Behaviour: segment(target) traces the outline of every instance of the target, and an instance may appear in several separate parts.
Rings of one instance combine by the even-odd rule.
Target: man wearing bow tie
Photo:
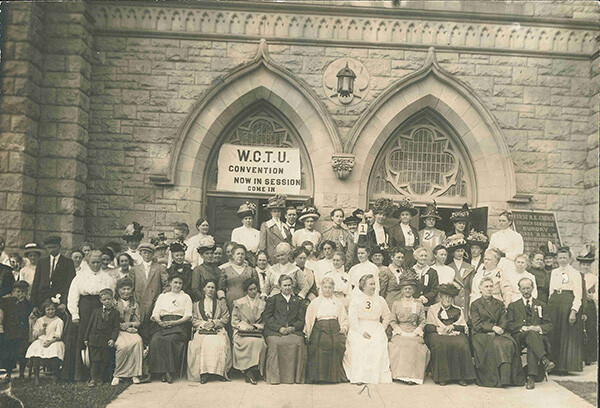
[[[524,277],[518,283],[520,293],[521,291],[522,298],[513,302],[508,306],[507,313],[507,327],[518,345],[522,348],[527,348],[527,378],[526,389],[535,389],[535,380],[543,371],[540,374],[540,362],[544,371],[551,371],[555,364],[549,360],[549,350],[550,342],[547,336],[552,329],[552,325],[546,314],[546,304],[532,297],[533,289],[533,283],[530,278]]]

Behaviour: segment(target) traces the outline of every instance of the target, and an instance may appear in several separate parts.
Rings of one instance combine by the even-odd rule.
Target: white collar
[[[406,225],[402,223],[400,223],[401,228],[404,230],[409,230],[411,229],[410,224],[408,225]]]
[[[523,296],[522,298],[523,302],[526,307],[527,305],[528,300],[526,300]],[[533,306],[533,297],[530,297],[529,299],[529,303],[530,301],[532,306]]]
[[[285,298],[288,303],[289,303],[291,298],[291,294],[287,295],[286,295],[282,293],[281,293],[284,298]]]

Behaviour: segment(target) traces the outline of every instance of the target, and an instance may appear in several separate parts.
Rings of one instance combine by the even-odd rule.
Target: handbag
[[[262,332],[263,331],[248,331],[238,330],[237,332],[240,337],[250,337],[261,338],[263,337]]]
[[[218,331],[214,330],[201,329],[197,329],[196,332],[197,333],[203,335],[214,335],[218,334]]]

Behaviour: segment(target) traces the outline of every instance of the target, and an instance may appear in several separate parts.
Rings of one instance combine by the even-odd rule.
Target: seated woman
[[[410,384],[422,384],[429,359],[429,350],[423,340],[425,321],[425,305],[413,296],[419,285],[416,280],[404,280],[399,283],[402,290],[402,297],[392,305],[392,319],[390,323],[393,330],[391,339],[389,343],[389,351],[391,366],[392,378]]]
[[[348,330],[347,312],[342,301],[333,295],[335,283],[331,277],[325,277],[321,282],[321,294],[309,304],[306,314],[304,331],[308,340],[308,358],[307,383],[314,383],[323,382],[332,383],[347,382],[346,376],[342,364],[346,347],[346,334]]]
[[[392,317],[388,305],[382,297],[375,294],[376,283],[373,275],[364,275],[359,281],[359,289],[363,292],[363,296],[352,296],[349,309],[349,330],[346,351],[344,356],[343,367],[350,382],[358,384],[369,383],[375,384],[392,382],[388,349],[387,338],[385,331]]]
[[[277,245],[275,249],[275,254],[277,262],[269,268],[267,273],[264,293],[269,297],[279,294],[281,290],[278,283],[281,276],[289,276],[292,280],[293,293],[303,299],[305,299],[310,289],[303,273],[298,266],[291,262],[290,255],[291,251],[291,247],[287,242],[282,242]]]
[[[506,310],[503,303],[492,295],[494,288],[494,281],[490,276],[481,278],[479,285],[481,296],[472,303],[470,313],[473,330],[472,338],[474,353],[477,385],[487,387],[503,387],[513,385],[524,386],[525,378],[520,357],[519,348],[511,336],[504,331],[507,325]]]
[[[302,331],[304,326],[305,314],[304,302],[299,297],[294,295],[292,289],[293,280],[289,275],[281,275],[278,282],[281,292],[267,299],[267,302],[263,316],[265,324],[264,334],[267,345],[266,378],[266,382],[270,384],[287,383],[285,384],[304,383],[305,375],[306,348]]]
[[[228,380],[227,374],[232,365],[231,348],[225,326],[229,321],[230,316],[225,299],[216,300],[216,282],[210,279],[204,282],[203,294],[198,301],[193,304],[193,313],[192,324],[194,331],[194,336],[188,345],[187,360],[187,374],[188,380],[199,382],[204,385],[208,380],[210,374],[217,376],[223,381]]]
[[[117,281],[117,302],[115,309],[119,312],[120,318],[120,331],[117,339],[115,343],[116,354],[115,359],[115,368],[111,385],[118,385],[121,378],[132,378],[133,384],[139,384],[142,373],[143,347],[143,343],[142,339],[138,333],[138,328],[140,325],[140,315],[139,306],[135,301],[133,294],[134,283],[128,276]]]
[[[133,269],[134,262],[133,258],[127,253],[123,252],[116,257],[117,267],[108,271],[109,274],[116,282],[121,279],[130,276],[133,272],[132,267]]]
[[[160,294],[157,299],[150,319],[154,322],[148,355],[150,374],[162,374],[162,381],[172,383],[176,372],[180,370],[184,347],[187,340],[189,327],[187,323],[192,319],[192,299],[182,291],[184,280],[181,275],[175,274],[170,277],[170,292]]]
[[[264,367],[267,347],[262,334],[264,328],[263,317],[263,312],[267,303],[258,296],[259,288],[259,284],[257,280],[249,278],[245,280],[243,284],[243,289],[246,296],[234,301],[231,320],[231,325],[233,329],[233,367],[243,372],[246,378],[246,382],[254,385],[257,383],[257,379],[264,375]]]
[[[465,386],[476,379],[475,370],[471,356],[468,334],[468,327],[461,308],[453,305],[454,300],[460,291],[452,284],[441,284],[438,293],[440,301],[429,308],[425,329],[425,339],[431,353],[431,376],[434,382],[445,386],[448,382],[455,381],[460,385]]]

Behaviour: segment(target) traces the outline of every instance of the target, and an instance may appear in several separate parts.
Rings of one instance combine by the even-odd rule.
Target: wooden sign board
[[[561,245],[560,235],[554,214],[550,212],[520,211],[513,211],[514,229],[522,235],[524,241],[525,253],[530,254],[533,250],[538,250],[541,245],[545,245],[549,240],[559,248]]]

